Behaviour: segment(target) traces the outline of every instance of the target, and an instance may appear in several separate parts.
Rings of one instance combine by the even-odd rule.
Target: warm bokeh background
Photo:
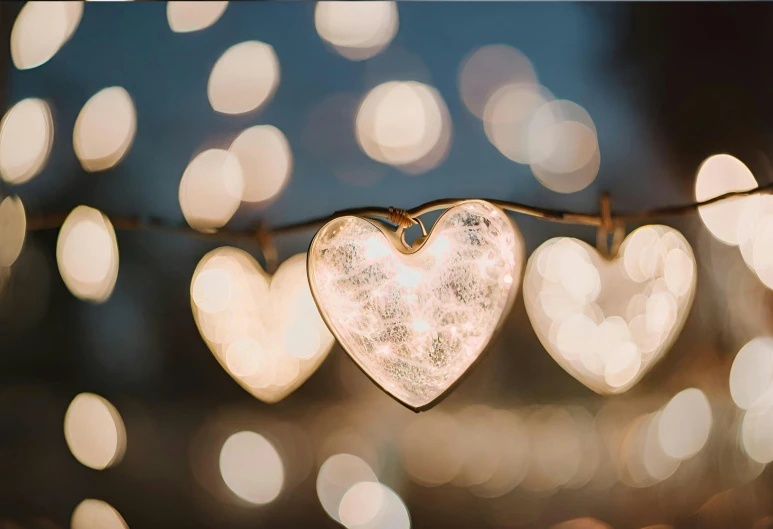
[[[0,139],[1,194],[20,196],[29,220],[88,204],[109,217],[135,215],[169,224],[240,229],[287,224],[357,206],[411,207],[442,197],[488,197],[559,209],[596,212],[601,191],[610,191],[615,212],[693,202],[697,168],[710,155],[728,153],[743,161],[761,185],[771,182],[773,8],[763,4],[398,3],[384,20],[348,22],[350,28],[372,27],[373,42],[337,48],[321,39],[336,40],[336,10],[316,21],[313,3],[231,3],[210,27],[180,34],[166,3],[87,3],[76,25],[70,7],[30,16],[15,45],[11,30],[23,4],[10,2],[0,7],[1,113],[27,98],[41,98],[44,106],[27,109],[40,125],[3,130]],[[697,216],[662,219],[690,241],[698,263],[697,295],[683,331],[668,356],[632,390],[621,396],[601,398],[563,371],[544,350],[532,328],[520,293],[501,336],[483,362],[450,397],[428,413],[415,415],[378,391],[337,346],[304,385],[278,404],[264,404],[245,391],[222,369],[199,334],[191,309],[190,282],[201,257],[222,244],[236,245],[264,262],[256,242],[217,243],[177,234],[116,230],[121,262],[110,297],[97,305],[75,298],[59,274],[56,229],[28,231],[20,257],[0,275],[0,516],[8,528],[69,527],[74,508],[87,497],[109,502],[132,528],[335,527],[320,501],[336,515],[346,485],[377,478],[401,497],[413,527],[503,527],[638,528],[659,524],[675,527],[768,527],[773,508],[770,474],[760,460],[773,459],[773,412],[763,406],[752,433],[743,434],[744,413],[730,395],[730,368],[742,345],[771,331],[770,293],[736,248],[718,241]],[[514,81],[543,85],[527,92],[533,98],[562,100],[564,117],[582,125],[579,138],[566,133],[573,150],[554,163],[573,170],[549,176],[511,158],[526,157],[507,129],[498,137],[495,128],[522,108],[505,97],[498,115],[492,92]],[[242,151],[250,158],[252,202],[231,203],[220,187],[195,188],[181,205],[180,180],[194,157],[208,149],[228,149],[242,130],[269,124],[243,139]],[[515,215],[529,255],[551,236],[573,236],[594,244],[596,230]],[[70,445],[85,442],[101,471],[80,464],[65,442],[64,415],[75,395],[97,393],[116,408],[86,401],[86,421],[71,426]],[[368,519],[368,489],[339,507],[349,527],[406,528],[401,508],[376,521]],[[260,74],[251,79],[235,57],[230,76],[213,83],[213,66],[227,49],[246,40],[270,44],[253,49]],[[261,476],[262,507],[240,500],[224,482],[223,458],[238,480]],[[13,183],[8,166],[27,147],[43,166],[29,181]],[[307,250],[314,229],[275,239],[280,261]],[[740,387],[769,387],[773,366],[752,364]],[[267,438],[242,438],[248,459],[221,450],[229,436],[245,429]],[[692,392],[668,408],[668,422],[655,413],[686,388],[699,388],[711,404],[707,415]],[[386,102],[370,90],[391,81],[416,81]],[[92,96],[107,87],[123,87],[108,92],[90,125],[82,109]],[[101,301],[113,287],[109,279],[81,296]],[[374,115],[355,120],[359,104],[370,92]],[[320,466],[334,454],[350,454],[363,460],[332,461],[320,478]],[[406,128],[378,132],[396,115]],[[661,452],[692,451],[681,462]],[[374,131],[389,147],[362,140]],[[600,156],[599,169],[575,161]],[[111,426],[118,413],[126,430]]]

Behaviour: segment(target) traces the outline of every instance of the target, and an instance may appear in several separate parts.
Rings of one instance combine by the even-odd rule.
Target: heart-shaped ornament
[[[281,400],[302,384],[317,368],[326,357],[335,341],[321,318],[309,290],[306,269],[306,254],[298,254],[284,262],[273,276],[269,276],[249,254],[236,248],[222,247],[207,253],[196,267],[191,284],[191,305],[198,329],[211,351],[226,371],[245,389],[260,400],[271,403]]]
[[[308,258],[309,283],[321,315],[338,341],[353,360],[377,385],[404,405],[415,411],[426,410],[443,397],[479,358],[506,317],[517,292],[524,255],[523,242],[519,231],[502,210],[484,201],[472,200],[457,204],[441,215],[428,236],[418,248],[407,248],[381,223],[358,217],[346,216],[331,221],[320,230],[312,241]]]
[[[678,231],[661,224],[639,227],[625,239],[614,259],[607,259],[591,246],[574,238],[554,238],[542,244],[529,258],[524,279],[524,301],[530,321],[544,347],[565,370],[592,390],[605,395],[622,393],[636,384],[670,348],[684,325],[694,296],[697,268],[691,247]]]

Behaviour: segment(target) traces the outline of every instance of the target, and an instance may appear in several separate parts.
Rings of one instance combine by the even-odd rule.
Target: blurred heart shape
[[[635,230],[625,238],[615,259],[607,259],[591,246],[574,238],[562,237],[546,241],[529,257],[524,278],[524,299],[527,312],[533,327],[542,344],[557,363],[578,380],[597,393],[607,395],[623,393],[635,385],[665,354],[679,335],[690,309],[695,292],[697,269],[692,249],[680,232],[667,226],[647,225]]]
[[[298,254],[283,262],[273,277],[267,274],[255,259],[242,250],[230,247],[220,247],[203,256],[195,271],[191,284],[191,306],[199,332],[218,362],[245,390],[265,403],[274,403],[286,397],[310,377],[326,357],[335,341],[321,318],[309,290],[306,271],[306,254]]]
[[[383,390],[410,409],[420,411],[430,408],[452,388],[480,357],[507,316],[517,292],[524,258],[524,248],[520,232],[501,209],[483,200],[462,201],[442,214],[424,241],[415,248],[406,247],[395,234],[379,222],[352,216],[340,217],[326,224],[312,240],[308,260],[309,284],[323,318],[338,341],[356,364]]]

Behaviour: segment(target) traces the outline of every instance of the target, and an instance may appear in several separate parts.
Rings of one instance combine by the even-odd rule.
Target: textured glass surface
[[[309,262],[311,286],[323,316],[343,347],[368,375],[392,395],[414,409],[425,407],[446,391],[482,353],[510,306],[517,290],[523,259],[523,247],[520,233],[501,210],[483,201],[470,201],[453,207],[440,217],[424,245],[410,256],[397,250],[382,231],[370,221],[356,217],[343,217],[332,221],[322,228],[312,243]]]
[[[642,226],[630,234],[624,241],[616,258],[612,260],[602,257],[595,249],[583,242],[572,238],[556,238],[545,242],[529,257],[524,280],[524,301],[531,322],[543,346],[562,367],[589,388],[601,394],[621,393],[633,387],[668,350],[680,331],[689,312],[695,288],[697,270],[692,250],[682,235],[669,226]]]

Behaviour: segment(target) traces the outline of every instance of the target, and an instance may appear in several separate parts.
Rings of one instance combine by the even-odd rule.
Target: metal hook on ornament
[[[623,241],[625,234],[625,222],[621,220],[613,218],[611,210],[611,198],[608,192],[602,192],[600,199],[600,222],[597,233],[597,250],[604,256],[609,259],[615,258]],[[611,247],[608,238],[610,232],[613,234]]]
[[[424,225],[419,217],[411,217],[407,211],[389,206],[389,211],[387,220],[397,226],[395,232],[405,247],[411,249],[419,247],[426,239],[428,234]],[[405,230],[410,227],[419,224],[422,234],[410,245],[406,243],[405,236]]]
[[[255,238],[259,248],[264,257],[266,264],[266,273],[273,275],[278,267],[278,253],[269,229],[262,223],[255,232]]]

